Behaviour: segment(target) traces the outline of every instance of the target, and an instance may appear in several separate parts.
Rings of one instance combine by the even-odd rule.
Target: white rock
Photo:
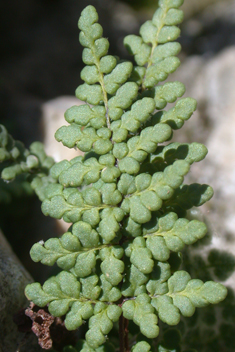
[[[190,120],[186,123],[182,130],[176,133],[176,139],[182,142],[189,142],[196,141],[204,143],[207,147],[209,152],[205,160],[192,166],[192,170],[189,175],[188,182],[207,183],[213,187],[215,194],[211,201],[205,204],[201,209],[208,219],[213,234],[212,247],[227,251],[235,255],[235,137],[235,46],[227,49],[220,53],[212,59],[207,59],[195,56],[186,60],[173,78],[182,81],[187,86],[186,95],[196,98],[198,102],[198,110]],[[235,287],[235,274],[227,282]]]
[[[78,150],[66,148],[62,143],[57,142],[54,136],[57,129],[64,125],[69,125],[65,119],[64,116],[65,111],[72,106],[76,105],[80,105],[84,103],[74,97],[68,96],[62,96],[47,102],[42,105],[42,117],[44,136],[44,141],[45,149],[46,153],[54,158],[57,162],[65,159],[69,160],[77,156],[83,154]]]
[[[44,140],[45,150],[47,155],[51,156],[58,162],[65,159],[70,160],[75,157],[83,154],[81,151],[67,148],[63,144],[58,142],[54,137],[55,133],[61,126],[65,125],[69,125],[65,119],[64,114],[67,109],[75,105],[80,105],[84,103],[74,97],[68,96],[62,96],[47,102],[42,105],[42,119],[44,135]],[[57,220],[58,224],[62,231],[67,231],[67,230],[71,224],[65,223],[64,220]]]

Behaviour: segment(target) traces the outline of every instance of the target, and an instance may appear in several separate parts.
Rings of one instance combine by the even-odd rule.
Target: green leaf
[[[146,294],[140,294],[134,301],[132,300],[125,301],[122,306],[123,314],[124,317],[129,320],[133,320],[135,324],[139,326],[141,333],[145,336],[149,338],[156,338],[159,333],[159,329],[157,325],[158,320],[157,317],[154,313],[154,307],[150,304],[151,298]]]
[[[97,182],[100,178],[105,182],[112,182],[116,180],[116,178],[120,176],[120,171],[115,165],[115,159],[112,154],[108,154],[100,157],[98,161],[95,157],[91,157],[86,160],[82,157],[77,157],[73,159],[69,162],[64,160],[56,164],[51,168],[50,173],[53,177],[58,179],[59,183],[65,187],[71,186],[73,187],[80,186],[83,184],[89,184]]]
[[[83,158],[76,158],[76,160],[72,159],[65,169],[60,171],[58,179],[60,183],[65,187],[71,186],[76,187],[82,185],[83,183],[88,184],[99,181],[100,176],[100,172],[105,166],[99,163],[96,158],[91,158],[83,162]],[[50,173],[54,172],[53,167]],[[62,163],[61,162],[55,165]]]
[[[79,86],[76,90],[75,94],[77,98],[88,103],[88,104],[97,105],[101,103],[104,99],[102,90],[101,86],[97,85],[89,85],[86,83],[84,84]]]
[[[148,280],[148,275],[142,273],[136,266],[132,264],[127,272],[127,274],[123,279],[122,292],[123,296],[127,297],[131,297],[136,296],[143,293],[146,293],[146,287],[145,285]]]
[[[176,42],[171,42],[173,43],[167,43],[162,45],[158,45],[154,50],[152,59],[154,64],[160,63],[163,60],[169,57],[173,57],[179,54],[180,50],[181,50],[181,46],[180,44]]]
[[[158,109],[162,109],[168,104],[166,103],[171,103],[175,102],[177,98],[182,96],[185,92],[185,86],[180,82],[175,81],[177,82],[168,82],[166,83],[162,86],[158,86],[154,88],[155,94],[154,99],[156,104],[156,108]]]
[[[176,40],[179,36],[181,31],[180,30],[178,27],[174,26],[164,26],[160,31],[158,37],[158,41],[161,45],[162,44]]]
[[[108,342],[101,346],[96,349],[91,348],[87,343],[85,340],[80,340],[76,345],[76,352],[115,352],[115,348],[114,348],[113,344],[112,344]],[[63,352],[70,352],[70,350],[63,350]],[[71,350],[71,352],[75,352],[75,350]]]
[[[121,206],[124,211],[130,213],[130,216],[133,221],[140,224],[145,223],[151,220],[151,212],[159,210],[162,206],[162,201],[171,198],[174,193],[174,189],[178,189],[177,188],[183,181],[184,176],[188,173],[189,169],[189,165],[186,161],[178,160],[174,162],[174,164],[169,166],[165,168],[164,172],[159,172],[155,173],[152,177],[147,174],[142,174],[138,175],[135,179],[136,191],[130,196],[124,200]],[[138,184],[142,186],[140,188]]]
[[[132,347],[131,351],[134,352],[152,352],[150,351],[151,347],[146,341],[142,341],[140,342],[139,342]]]
[[[123,110],[129,108],[131,105],[133,101],[137,96],[138,92],[138,87],[136,83],[132,82],[128,82],[124,84],[117,90],[117,91],[115,96],[110,99],[109,98],[108,105],[109,111],[109,115],[112,120],[119,120],[123,114]]]
[[[94,315],[89,320],[89,329],[86,335],[86,340],[89,345],[93,348],[97,348],[104,343],[106,339],[105,337],[110,331],[113,327],[113,323],[117,321],[122,313],[122,309],[118,306],[114,305],[109,305],[108,307],[102,303],[96,303],[94,310]]]
[[[82,288],[81,293],[82,291],[82,296],[89,300],[96,300],[99,298],[101,290],[101,287],[98,286],[99,279],[97,275],[91,275],[85,278],[81,278],[80,280]]]
[[[55,196],[50,200],[46,199],[42,204],[42,211],[44,214],[45,215],[49,215],[52,217],[60,219],[64,214],[65,212],[69,212],[72,208],[71,206],[66,203],[63,196]]]
[[[83,253],[77,256],[77,259],[74,267],[73,272],[76,276],[82,278],[87,276],[91,274],[96,264],[96,257],[94,252],[92,251],[88,251],[85,253]]]
[[[146,247],[145,239],[141,237],[138,237],[134,239],[133,243],[129,243],[126,248],[125,250],[125,254],[129,257],[132,264],[136,266],[136,268],[142,272],[144,274],[148,274],[152,272],[154,264],[152,257],[151,251],[147,248]]]
[[[164,295],[152,299],[151,303],[153,307],[157,310],[158,315],[161,320],[169,325],[176,325],[179,323],[180,319],[180,314],[178,308],[174,306],[172,299],[166,295]]]
[[[146,44],[151,43],[153,46],[158,40],[158,28],[154,25],[152,21],[148,20],[150,21],[146,21],[141,27],[140,30],[140,34],[143,40]]]
[[[71,330],[75,330],[80,326],[82,325],[83,321],[89,319],[93,314],[93,310],[92,306],[90,302],[84,302],[86,303],[80,302],[77,302],[73,303],[72,307],[69,313],[66,315],[65,324],[66,329]]]
[[[224,300],[227,294],[227,288],[219,283],[218,283],[211,281],[207,281],[203,286],[200,292],[207,301],[212,304],[217,304],[221,301]],[[187,289],[190,291],[191,290],[191,286]],[[199,304],[201,303],[197,301],[194,303]]]
[[[75,276],[67,272],[62,272],[54,277],[52,277],[44,283],[43,288],[39,283],[35,283],[31,284],[26,287],[25,293],[28,299],[33,301],[37,305],[42,307],[49,303],[49,310],[52,315],[56,316],[60,316],[64,315],[69,311],[71,307],[74,302],[79,300],[80,296],[80,284],[75,277]]]
[[[172,108],[166,112],[158,112],[154,117],[154,123],[166,123],[173,129],[177,129],[181,128],[184,124],[184,121],[189,119],[192,115],[195,110],[196,110],[197,104],[196,100],[191,98],[184,98],[179,100],[176,104],[174,108]]]
[[[90,5],[85,8],[82,12],[78,24],[78,26],[81,31],[79,38],[81,44],[88,48],[93,49],[92,55],[94,56],[96,60],[107,54],[108,49],[109,45],[107,39],[101,37],[103,33],[102,27],[96,23],[98,20],[98,15],[94,7]]]
[[[101,276],[100,274],[100,283],[101,293],[100,298],[99,296],[100,301],[109,302],[116,302],[120,300],[122,296],[122,294],[119,288],[114,286],[110,283],[110,280],[108,281],[107,275],[102,274]]]
[[[94,84],[99,82],[99,72],[96,66],[94,65],[90,66],[85,66],[81,72],[81,79],[85,81],[88,84]]]
[[[159,3],[159,7],[175,8],[179,8],[184,2],[184,0],[160,0]]]
[[[72,228],[72,232],[79,240],[83,247],[88,248],[93,248],[98,247],[99,243],[99,237],[97,231],[94,230],[91,225],[85,222],[80,221],[80,222],[75,223]]]
[[[93,6],[89,5],[82,11],[78,24],[80,30],[86,29],[85,30],[89,29],[90,26],[98,21],[98,15],[95,8]]]
[[[181,143],[175,142],[169,144],[166,146],[161,146],[157,148],[156,152],[151,155],[150,160],[156,167],[165,168],[165,166],[171,164],[178,159],[187,161],[191,166],[194,162],[198,162],[204,159],[208,152],[207,148],[202,144],[194,142],[189,144],[187,143]]]
[[[113,71],[117,64],[117,60],[114,56],[110,55],[107,55],[102,58],[101,57],[100,64],[100,71],[103,73],[108,74]]]
[[[98,129],[104,126],[106,122],[105,113],[105,109],[103,106],[99,106],[89,107],[91,106],[84,104],[86,105],[73,106],[66,111],[65,113],[65,117],[66,121],[70,123],[70,124],[75,123],[81,126],[90,126],[95,128]]]
[[[138,66],[134,66],[130,77],[129,80],[129,81],[134,82],[138,85],[140,86],[143,82],[145,76],[146,70],[146,68],[144,67]]]
[[[106,277],[107,281],[108,281],[114,286],[118,285],[122,280],[123,277],[122,274],[124,270],[124,264],[122,260],[121,260],[123,256],[124,252],[122,247],[116,246],[115,247],[111,247],[102,249],[100,252],[100,257],[102,261],[101,266],[101,270]]]
[[[29,150],[25,148],[22,143],[13,139],[11,135],[9,135],[5,127],[0,124],[0,162],[5,162],[4,166],[2,169],[1,176],[3,180],[10,181],[14,180],[18,176],[22,174],[40,174],[41,177],[48,175],[48,171],[50,167],[54,164],[54,160],[46,155],[43,144],[39,142],[35,142],[30,146]]]
[[[119,88],[126,82],[130,75],[132,71],[133,66],[131,62],[122,62],[116,66],[110,74],[105,76],[104,79],[105,89],[108,94],[110,94],[114,95]]]
[[[44,244],[40,242],[34,244],[30,252],[30,255],[33,261],[37,262],[41,261],[42,264],[52,266],[57,262],[58,266],[65,270],[68,270],[74,266],[76,261],[77,256],[82,252],[81,245],[77,237],[68,232],[63,235],[60,239],[54,238],[47,240]]]
[[[152,272],[150,275],[149,280],[146,286],[148,292],[153,296],[162,295],[167,293],[168,292],[168,288],[167,281],[169,279],[171,275],[171,268],[168,262],[159,262],[155,264]]]
[[[50,295],[44,292],[40,284],[38,283],[32,283],[34,284],[27,285],[25,290],[25,294],[28,299],[29,300],[33,300],[37,305],[42,307],[48,304],[52,299]]]
[[[113,131],[113,140],[118,143],[119,143],[127,139],[128,131],[132,132],[136,132],[140,128],[141,124],[142,124],[150,118],[151,114],[155,109],[155,104],[153,98],[144,98],[139,100],[132,105],[131,110],[123,114],[121,121],[116,121],[111,124],[111,128]]]
[[[102,202],[105,204],[114,206],[115,205],[116,205],[122,201],[122,196],[119,190],[116,189],[116,184],[114,183],[105,183],[100,189],[100,191],[102,195]]]
[[[189,274],[184,271],[176,271],[168,281],[169,292],[167,294],[153,298],[151,303],[157,311],[161,320],[169,325],[177,325],[180,319],[180,313],[184,316],[189,317],[193,315],[196,307],[204,307],[211,303],[215,304],[222,300],[226,297],[227,291],[223,285],[209,281],[204,283],[200,280],[194,279],[192,280]]]
[[[109,129],[105,127],[96,130],[92,127],[88,127],[83,129],[76,124],[72,124],[68,126],[63,126],[57,130],[55,136],[58,141],[63,143],[66,147],[72,148],[76,146],[81,150],[85,152],[89,151],[92,149],[98,154],[100,155],[108,153],[112,148],[112,142],[110,141],[111,133]]]
[[[104,220],[103,224],[105,223],[105,219],[110,210],[113,214],[111,220],[113,224],[122,220],[124,215],[123,211],[118,208],[113,208],[107,209],[110,207],[107,205],[102,203],[101,197],[101,193],[94,187],[89,188],[85,189],[81,192],[74,188],[68,188],[63,191],[62,195],[56,195],[49,199],[44,199],[42,206],[42,210],[45,215],[49,215],[53,217],[58,219],[62,217],[67,222],[72,222],[74,223],[82,220],[88,223],[92,226],[94,226],[98,224],[100,220],[99,210],[105,209],[101,214],[102,219]],[[113,195],[112,203],[120,199],[119,191]],[[116,229],[116,225],[114,225]]]
[[[122,220],[124,216],[124,212],[119,208],[112,208],[108,209],[104,209],[101,214],[101,222],[100,220],[98,231],[99,233],[106,243],[110,243],[116,236],[119,231],[120,227],[119,222],[122,221]]]
[[[186,287],[191,278],[189,274],[188,273],[184,271],[181,271],[176,273],[169,279],[168,284],[170,293],[174,293],[183,291]]]
[[[134,58],[137,64],[137,65],[142,66],[146,64],[150,56],[151,50],[151,49],[148,45],[144,43],[142,38],[138,36],[134,35],[129,35],[124,38],[124,44],[126,48],[131,55],[134,55]]]
[[[177,57],[173,56],[171,56],[165,58],[153,65],[148,68],[147,67],[145,78],[143,84],[145,88],[153,88],[159,82],[165,81],[168,78],[169,74],[173,73],[180,65],[180,61]]]
[[[118,183],[118,190],[124,195],[131,194],[135,192],[136,190],[135,181],[135,177],[125,173],[123,174],[122,174]]]
[[[57,183],[55,182],[57,181],[50,176],[40,176],[38,177],[36,176],[31,183],[31,186],[41,201],[44,201],[47,197],[47,190],[49,185]],[[58,190],[58,186],[56,186],[57,188]]]
[[[137,174],[140,168],[140,164],[148,157],[148,153],[152,153],[156,150],[158,143],[162,143],[169,139],[171,135],[171,128],[164,124],[159,124],[153,127],[148,127],[143,130],[140,134],[140,136],[136,136],[129,139],[127,143],[127,149],[124,155],[120,155],[119,147],[118,143],[114,146],[113,153],[118,159],[121,159],[118,164],[119,168],[122,173]]]
[[[187,185],[183,185],[178,188],[175,192],[172,198],[168,201],[166,201],[165,205],[167,209],[175,212],[181,216],[185,216],[182,214],[185,214],[185,210],[192,208],[194,206],[198,207],[199,206],[200,206],[206,202],[211,199],[214,193],[212,188],[210,187],[211,186],[198,184],[194,183],[196,184]]]
[[[180,24],[183,20],[184,15],[182,10],[180,10],[172,8],[172,9],[169,10],[164,20],[165,24],[165,25],[172,26]],[[153,20],[154,22],[154,17]]]
[[[170,251],[177,252],[181,251],[185,245],[189,245],[194,243],[205,236],[207,232],[207,226],[202,222],[195,220],[190,221],[186,219],[178,219],[177,215],[173,213],[169,213],[159,219],[159,228],[157,231],[145,236],[147,238],[146,245],[151,251],[154,259],[161,261],[167,261],[170,255]]]
[[[203,307],[211,303],[216,304],[225,298],[227,294],[227,289],[221,284],[210,281],[204,283],[200,280],[196,279],[191,280],[190,276],[187,272],[183,271],[178,271],[168,280],[169,294],[173,300],[174,305],[180,309],[181,313],[185,316],[190,316],[194,313],[195,307]]]

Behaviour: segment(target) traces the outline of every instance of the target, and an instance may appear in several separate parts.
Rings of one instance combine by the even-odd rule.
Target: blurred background
[[[80,83],[80,72],[83,66],[81,55],[82,49],[78,41],[77,21],[83,8],[90,3],[97,8],[104,31],[104,36],[110,40],[110,53],[127,59],[128,55],[123,46],[123,38],[130,33],[138,34],[138,29],[143,22],[150,19],[157,6],[157,0],[12,0],[0,2],[0,123],[5,125],[14,138],[23,141],[27,148],[35,139],[44,142],[48,153],[59,159],[72,156],[63,147],[64,152],[60,152],[53,136],[55,132],[63,123],[63,112],[70,106],[75,104],[74,91]],[[221,248],[235,254],[235,33],[235,0],[185,0],[183,7],[185,14],[185,20],[181,27],[182,33],[179,40],[182,46],[180,57],[182,64],[178,71],[169,77],[170,81],[181,80],[187,87],[186,95],[198,99],[198,109],[193,118],[185,124],[183,129],[175,133],[174,140],[185,142],[195,141],[204,143],[210,150],[206,160],[192,168],[187,181],[192,182],[207,183],[213,186],[215,193],[213,200],[203,207],[200,214],[195,210],[194,215],[206,218],[213,236],[212,247]],[[29,256],[29,250],[35,242],[57,236],[63,232],[63,227],[52,219],[45,219],[40,210],[40,202],[32,194],[29,198],[19,193],[6,203],[0,203],[0,227],[20,260],[36,281],[42,282],[55,270],[32,262]],[[234,286],[234,276],[228,283]]]

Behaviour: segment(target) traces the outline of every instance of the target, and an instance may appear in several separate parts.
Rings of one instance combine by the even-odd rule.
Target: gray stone
[[[192,16],[202,11],[210,5],[216,3],[218,3],[223,1],[225,0],[192,0],[188,1],[185,1],[182,7],[182,10],[184,10],[185,16],[187,18]]]
[[[183,142],[189,142],[196,141],[204,143],[208,148],[209,152],[205,160],[192,166],[192,170],[187,178],[188,183],[196,182],[210,184],[214,190],[214,197],[200,209],[207,219],[213,235],[212,243],[208,249],[212,248],[216,248],[227,251],[235,255],[235,140],[234,136],[235,128],[235,45],[225,50],[211,59],[208,59],[196,56],[186,59],[180,68],[170,80],[176,79],[181,81],[187,86],[186,95],[197,99],[198,103],[198,109],[190,120],[186,122],[184,127],[180,131],[175,133],[175,140]],[[226,282],[235,288],[234,280],[235,274]]]
[[[0,231],[0,352],[16,352],[18,347],[23,344],[21,349],[20,347],[20,352],[36,352],[41,350],[37,343],[37,339],[31,334],[24,342],[24,334],[19,332],[17,327],[13,320],[13,315],[23,308],[27,307],[28,302],[24,294],[25,285],[33,281],[31,277],[19,261],[11,249],[8,243]]]

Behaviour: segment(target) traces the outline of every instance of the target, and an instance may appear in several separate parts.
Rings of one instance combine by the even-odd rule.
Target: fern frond
[[[178,25],[183,20],[183,13],[179,8],[184,0],[159,0],[159,8],[151,20],[142,25],[139,36],[131,35],[125,38],[124,44],[135,59],[137,66],[108,54],[109,44],[98,21],[98,16],[94,6],[89,6],[84,9],[78,22],[85,66],[81,73],[84,83],[77,88],[75,95],[85,103],[66,110],[65,117],[70,126],[62,126],[56,133],[56,139],[69,148],[78,148],[86,153],[69,161],[64,160],[52,166],[47,178],[35,179],[33,185],[43,201],[42,210],[44,214],[73,224],[61,238],[50,239],[44,243],[37,243],[32,247],[31,256],[34,261],[49,265],[57,264],[63,271],[58,275],[46,281],[43,287],[37,283],[26,286],[26,296],[40,307],[48,304],[49,312],[55,316],[65,316],[65,327],[70,330],[76,329],[87,319],[89,327],[85,337],[72,351],[92,352],[113,351],[115,347],[106,342],[107,336],[114,327],[114,323],[120,319],[120,327],[123,319],[132,320],[140,333],[140,341],[135,341],[129,350],[135,352],[155,350],[159,352],[168,351],[166,341],[159,342],[157,347],[145,341],[143,335],[150,341],[159,335],[158,319],[170,325],[177,325],[181,316],[189,317],[194,313],[195,308],[217,303],[224,299],[227,291],[221,284],[192,279],[186,271],[179,270],[182,250],[205,236],[208,229],[203,222],[186,219],[186,211],[194,206],[200,206],[212,197],[213,191],[210,186],[196,184],[184,185],[184,178],[193,163],[200,161],[208,154],[206,147],[198,143],[168,143],[174,130],[180,129],[196,110],[196,101],[191,98],[182,98],[186,89],[181,82],[168,82],[159,86],[180,64],[177,56],[181,46],[173,41],[181,34]],[[162,111],[168,104],[176,102],[171,110]]]

